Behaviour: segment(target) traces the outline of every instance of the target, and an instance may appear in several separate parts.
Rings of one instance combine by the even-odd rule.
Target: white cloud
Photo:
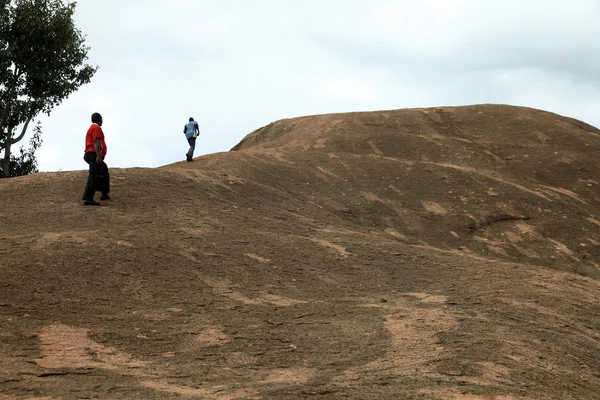
[[[377,98],[372,88],[368,85],[358,80],[339,78],[326,83],[323,89],[323,93],[327,98],[336,99],[345,99],[356,100],[364,102],[374,102]]]

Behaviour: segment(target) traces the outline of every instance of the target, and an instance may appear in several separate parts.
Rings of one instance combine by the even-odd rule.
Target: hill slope
[[[600,367],[600,131],[581,122],[533,109],[489,105],[466,107],[405,110],[313,116],[278,121],[248,135],[233,151],[154,169],[113,169],[113,200],[99,208],[87,209],[78,203],[86,172],[48,173],[1,181],[0,236],[0,398],[215,399],[285,398],[530,399],[600,398]]]

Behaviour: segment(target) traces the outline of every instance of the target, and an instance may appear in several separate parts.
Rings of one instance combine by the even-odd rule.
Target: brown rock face
[[[0,399],[116,399],[291,399],[302,398],[507,400],[512,399],[595,399],[600,391],[600,130],[584,123],[539,110],[497,105],[481,105],[312,116],[277,121],[250,134],[231,151],[154,169],[112,169],[113,199],[92,210],[79,204],[86,172],[45,173],[0,181]]]

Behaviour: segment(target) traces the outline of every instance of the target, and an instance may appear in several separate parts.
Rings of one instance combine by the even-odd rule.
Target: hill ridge
[[[190,399],[410,398],[428,400],[458,400],[595,398],[600,391],[600,175],[596,156],[600,153],[600,131],[584,123],[542,111],[518,107],[483,105],[312,116],[277,121],[251,133],[230,151],[154,168],[112,169],[113,199],[92,210],[79,202],[86,171],[47,173],[0,181],[0,366],[0,400],[37,398]]]

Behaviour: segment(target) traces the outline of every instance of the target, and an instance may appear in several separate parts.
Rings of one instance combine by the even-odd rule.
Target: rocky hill
[[[154,169],[112,169],[113,199],[99,207],[83,207],[79,201],[87,172],[44,173],[0,182],[0,399],[288,399],[315,398],[465,400],[600,399],[600,131],[585,123],[539,110],[496,105],[481,105],[312,116],[277,121],[250,134],[231,151]]]

